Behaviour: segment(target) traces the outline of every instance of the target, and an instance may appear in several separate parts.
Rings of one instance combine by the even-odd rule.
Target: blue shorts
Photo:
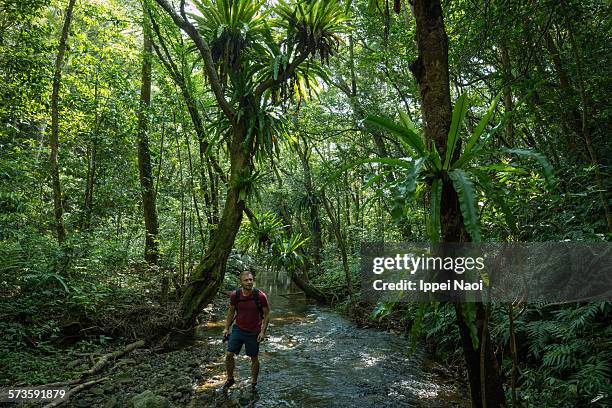
[[[243,344],[245,345],[246,355],[250,357],[254,357],[258,355],[259,349],[259,343],[257,339],[259,333],[254,333],[248,332],[241,330],[236,324],[232,328],[228,343],[227,351],[238,355],[240,352]]]

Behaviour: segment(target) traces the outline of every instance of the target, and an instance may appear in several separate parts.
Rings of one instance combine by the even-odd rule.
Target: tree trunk
[[[97,72],[94,89],[95,110],[96,109],[94,124],[93,135],[92,139],[88,142],[86,155],[88,163],[83,211],[83,215],[81,221],[81,228],[87,230],[91,227],[91,216],[93,204],[93,195],[95,184],[97,161],[96,161],[98,141],[98,137],[103,118],[103,116],[99,112],[99,80]]]
[[[353,224],[351,224],[350,203],[350,195],[351,191],[350,187],[350,183],[348,179],[348,173],[349,172],[345,171],[344,176],[344,202],[345,216],[346,224],[345,222],[346,227],[349,227]],[[345,234],[346,232],[346,228],[345,229]]]
[[[54,199],[54,210],[55,226],[58,242],[63,245],[66,235],[63,216],[62,191],[59,172],[59,162],[58,158],[59,142],[59,115],[58,106],[63,62],[66,49],[66,44],[72,19],[73,11],[76,0],[70,0],[67,7],[56,59],[51,100],[51,106],[52,110],[50,144],[51,149],[50,166]]]
[[[307,271],[302,269],[301,273],[295,273],[289,274],[293,282],[299,289],[303,291],[306,296],[317,301],[325,303],[328,301],[326,295],[317,288],[304,279],[304,276],[307,276]]]
[[[186,236],[186,218],[185,199],[183,175],[183,168],[178,132],[175,131],[175,138],[177,149],[177,155],[179,170],[180,200],[181,209],[180,216],[179,254],[179,277],[176,282],[175,286],[179,286],[184,284],[185,272],[185,258]],[[176,114],[172,115],[176,120]]]
[[[224,278],[226,262],[234,243],[235,238],[241,223],[246,202],[240,198],[241,187],[238,180],[249,176],[253,169],[249,152],[253,151],[251,146],[244,147],[243,143],[246,138],[246,127],[243,122],[239,122],[233,129],[233,135],[230,147],[230,176],[225,204],[219,226],[211,240],[203,258],[194,271],[180,302],[179,311],[180,326],[185,329],[193,327],[199,313],[213,298],[217,292]]]
[[[194,178],[193,163],[190,145],[190,141],[187,133],[185,131],[185,136],[188,158],[190,187],[192,195],[192,199],[196,214],[199,229],[199,233],[202,245],[205,246],[206,242],[204,234],[204,227],[203,225],[196,194],[196,190],[194,182]]]
[[[606,194],[607,190],[604,183],[604,179],[601,173],[601,167],[599,158],[593,146],[593,142],[588,124],[588,98],[586,92],[586,87],[582,70],[582,59],[570,23],[566,21],[573,56],[577,68],[576,73],[580,102],[582,106],[581,110],[575,105],[571,106],[567,116],[574,134],[584,140],[588,156],[588,160],[593,166],[595,170],[595,180],[597,184],[609,232],[612,232],[612,212]],[[546,30],[544,35],[547,47],[556,70],[562,94],[567,100],[572,101],[576,92],[570,84],[568,75],[562,63],[558,49],[550,33]],[[570,138],[571,143],[569,147],[577,145],[574,138]]]
[[[355,72],[354,53],[354,42],[352,36],[349,36],[349,58],[350,86],[344,82],[333,83],[338,89],[344,93],[347,97],[353,113],[353,122],[355,126],[360,127],[359,123],[365,119],[368,115],[359,100],[357,92],[357,80]],[[387,147],[383,138],[383,134],[376,128],[368,125],[365,131],[370,134],[375,145],[377,154],[381,157],[390,157]],[[399,226],[402,237],[408,241],[412,236],[412,232],[409,224],[400,221]],[[393,183],[395,180],[395,175],[392,170],[384,176],[384,180],[388,183]],[[347,217],[347,223],[350,223],[350,217]],[[389,215],[391,212],[390,208],[387,208]],[[346,210],[349,211],[348,205]],[[401,92],[397,92],[401,95]]]
[[[207,227],[209,231],[212,227],[213,222],[211,209],[212,205],[210,194],[209,184],[212,183],[212,180],[207,180],[207,166],[210,166],[206,160],[206,145],[204,141],[200,139],[199,144],[199,161],[200,189],[202,189],[205,206],[204,211],[206,215]]]
[[[212,300],[223,280],[227,259],[234,243],[235,237],[239,229],[245,207],[245,198],[240,196],[248,186],[244,185],[245,180],[250,179],[253,171],[252,156],[254,152],[254,138],[247,139],[247,124],[258,117],[263,95],[269,89],[290,78],[298,66],[308,58],[309,53],[302,53],[296,56],[277,78],[265,80],[256,87],[254,92],[247,95],[238,95],[237,106],[226,99],[223,84],[219,77],[217,67],[213,59],[210,47],[194,25],[188,20],[185,10],[185,2],[181,3],[180,16],[168,0],[156,0],[178,26],[192,39],[202,58],[210,87],[219,106],[231,125],[232,137],[229,148],[230,164],[230,175],[227,185],[227,193],[224,208],[218,227],[213,235],[203,258],[195,270],[179,305],[179,323],[182,328],[192,328],[201,309]]]
[[[446,142],[452,115],[450,99],[448,62],[448,40],[444,26],[440,0],[415,0],[414,9],[419,58],[409,66],[417,80],[421,94],[424,131],[428,142],[433,140],[442,158],[445,156]],[[501,407],[506,406],[505,396],[488,334],[485,328],[486,321],[485,310],[482,303],[476,303],[476,322],[465,321],[463,310],[465,304],[455,302],[455,308],[459,330],[469,376],[472,407]],[[444,242],[466,242],[470,239],[463,224],[457,193],[448,177],[444,175],[442,188],[441,211],[442,237]],[[478,347],[474,348],[469,327],[474,324],[477,328],[478,338],[484,340],[479,342]],[[481,369],[481,351],[484,355],[482,371]],[[485,347],[484,351],[480,350],[484,342]],[[455,156],[460,151],[456,149]]]
[[[571,86],[568,75],[562,63],[558,49],[548,29],[544,31],[544,36],[546,47],[549,53],[554,66],[559,81],[560,95],[561,99],[571,104],[568,111],[563,116],[560,121],[565,131],[567,142],[571,151],[578,150],[581,152],[581,156],[588,160],[587,156],[584,151],[582,146],[577,143],[577,139],[580,135],[582,127],[582,122],[578,111],[578,107],[573,103],[575,92]]]
[[[513,78],[511,68],[510,57],[507,44],[506,44],[504,39],[500,46],[502,66],[503,68],[503,79],[504,83],[503,92],[504,109],[506,114],[510,113],[514,109],[511,85]],[[512,147],[514,144],[513,136],[514,134],[514,124],[512,116],[508,116],[505,123],[506,139]]]
[[[200,185],[204,198],[206,206],[205,210],[209,227],[209,231],[211,236],[215,228],[210,226],[218,224],[218,199],[217,199],[215,178],[212,172],[211,165],[219,175],[224,176],[223,172],[216,159],[207,152],[209,144],[206,140],[206,135],[202,117],[197,107],[197,103],[190,90],[190,80],[188,76],[185,76],[183,67],[179,68],[173,58],[156,21],[149,12],[149,16],[154,33],[155,32],[159,45],[153,43],[153,47],[161,63],[167,70],[174,82],[179,88],[194,127],[199,146],[199,169]],[[196,204],[196,211],[200,220],[199,211]],[[208,184],[207,179],[205,170],[208,170]],[[203,231],[202,227],[200,221],[200,230]],[[194,203],[195,201],[195,191],[194,193]]]
[[[215,162],[209,155],[207,159],[208,166],[207,167],[210,183],[211,208],[212,218],[212,223],[216,227],[219,222],[219,176],[223,173],[216,174],[212,172],[212,167]]]
[[[165,127],[165,120],[162,124],[160,143],[159,154],[159,158],[157,164],[157,172],[155,185],[154,192],[156,198],[159,191],[159,188],[162,170],[163,158],[164,149]],[[174,172],[170,172],[171,175]]]
[[[148,135],[148,119],[151,97],[151,59],[152,45],[147,33],[145,33],[144,38],[142,76],[141,92],[140,97],[140,105],[138,113],[138,162],[144,214],[146,234],[145,241],[145,260],[150,264],[157,265],[159,260],[158,229],[159,229],[155,201],[155,193],[153,183]]]
[[[93,204],[93,193],[95,184],[97,147],[97,133],[89,146],[87,146],[87,156],[88,164],[85,195],[84,200],[84,209],[81,227],[86,230],[90,228],[91,222],[91,216]]]
[[[300,145],[296,144],[295,147],[301,162],[304,175],[304,186],[308,199],[308,207],[309,223],[311,234],[311,245],[313,261],[314,265],[317,270],[320,270],[321,264],[321,255],[323,248],[321,233],[321,222],[319,216],[319,199],[316,194],[313,184],[310,166],[308,159],[310,155],[310,150],[304,138],[303,141],[303,150]]]
[[[512,406],[517,408],[518,404],[517,402],[516,387],[517,383],[519,374],[518,361],[518,357],[515,332],[516,334],[515,325],[513,307],[513,303],[508,304],[509,328],[509,336],[510,350],[512,358],[511,383]]]
[[[311,298],[323,303],[327,303],[328,300],[326,294],[314,286],[309,282],[308,273],[310,266],[307,255],[304,252],[302,247],[298,249],[301,256],[303,256],[305,261],[304,264],[300,270],[289,274],[290,277],[293,283],[304,292],[307,297]],[[293,229],[291,217],[284,203],[281,202],[280,207],[280,214],[283,221],[286,226],[286,230],[289,235],[293,235]],[[279,189],[283,189],[282,180],[278,172],[274,172],[278,185]]]

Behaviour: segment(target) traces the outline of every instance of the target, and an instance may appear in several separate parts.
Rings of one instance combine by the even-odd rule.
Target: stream
[[[219,357],[207,366],[207,379],[196,388],[196,397],[187,405],[191,407],[232,407],[239,406],[262,407],[464,407],[466,390],[459,390],[457,385],[443,385],[423,369],[427,354],[421,349],[408,356],[409,342],[404,337],[374,329],[360,328],[331,309],[314,304],[298,294],[285,274],[266,273],[256,277],[255,285],[267,294],[271,309],[271,317],[267,338],[260,346],[260,369],[257,394],[250,391],[250,359],[244,355],[244,348],[236,359],[235,384],[228,392],[222,393],[221,388],[225,380],[224,355],[226,344],[220,341],[224,320],[212,321],[196,330],[195,342],[207,344]]]

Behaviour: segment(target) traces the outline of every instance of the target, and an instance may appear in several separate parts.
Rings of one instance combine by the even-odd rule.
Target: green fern
[[[583,349],[586,345],[584,341],[574,341],[569,343],[553,344],[546,346],[542,361],[544,367],[554,367],[556,371],[560,372],[569,369],[576,368],[577,364],[577,358],[576,353]]]
[[[540,358],[547,344],[554,339],[558,339],[563,335],[559,330],[558,322],[552,321],[539,320],[527,323],[525,327],[525,330],[528,336],[530,353],[536,358]]]
[[[577,306],[573,308],[563,309],[555,312],[556,318],[561,321],[568,324],[572,333],[582,328],[594,319],[596,315],[605,309],[607,302],[595,302]]]

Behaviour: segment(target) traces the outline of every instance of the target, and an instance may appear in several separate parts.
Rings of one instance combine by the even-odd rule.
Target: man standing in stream
[[[224,392],[234,384],[235,355],[240,353],[243,343],[247,354],[251,359],[252,391],[256,392],[257,380],[260,366],[258,358],[259,344],[265,338],[268,325],[270,312],[268,300],[264,292],[254,287],[253,274],[247,269],[240,274],[241,287],[230,293],[230,303],[223,332],[224,340],[229,338],[225,362],[226,363],[227,379],[223,387]],[[235,318],[235,323],[230,335],[230,327]]]

